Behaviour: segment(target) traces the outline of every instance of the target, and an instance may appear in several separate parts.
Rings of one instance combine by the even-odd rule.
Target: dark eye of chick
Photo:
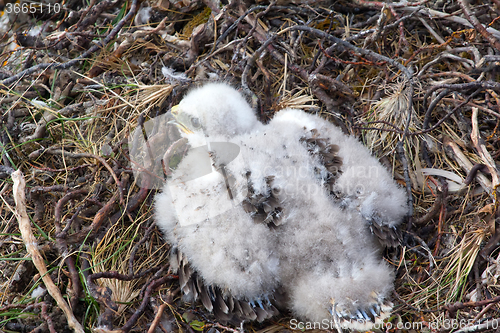
[[[191,122],[192,126],[196,129],[201,127],[201,122],[200,124],[199,118],[193,117],[192,119],[191,117]]]

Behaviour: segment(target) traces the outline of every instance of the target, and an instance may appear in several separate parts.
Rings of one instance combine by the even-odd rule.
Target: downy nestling
[[[198,300],[221,321],[234,323],[250,320],[264,320],[278,313],[279,309],[290,310],[295,317],[303,321],[333,320],[345,328],[368,329],[389,315],[392,308],[389,298],[393,288],[394,270],[382,260],[381,246],[395,246],[399,242],[397,229],[407,210],[405,192],[397,186],[389,173],[356,138],[345,135],[340,129],[320,117],[295,109],[286,109],[278,112],[268,124],[261,123],[244,97],[235,89],[224,83],[209,83],[190,91],[172,111],[177,125],[187,139],[191,148],[166,183],[161,194],[156,196],[156,221],[171,246],[171,268],[178,273],[181,287],[187,301]]]

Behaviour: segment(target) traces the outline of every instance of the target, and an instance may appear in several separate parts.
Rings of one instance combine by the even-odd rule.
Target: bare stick
[[[97,160],[109,171],[115,182],[118,188],[118,192],[120,199],[120,203],[122,204],[125,202],[123,193],[124,193],[123,187],[121,182],[118,178],[115,172],[111,166],[107,163],[105,159],[100,156],[88,153],[74,153],[70,152],[60,149],[49,149],[45,152],[52,154],[61,154],[66,157],[73,158],[93,158]]]
[[[158,310],[152,323],[149,329],[148,328],[148,333],[154,333],[162,318],[163,313],[165,309],[168,305],[166,304],[162,304],[158,309]]]
[[[21,171],[17,170],[11,174],[13,182],[13,193],[16,206],[16,210],[13,212],[19,222],[19,226],[23,240],[35,266],[40,274],[49,294],[56,300],[58,306],[64,313],[67,319],[69,325],[76,333],[84,333],[83,327],[81,325],[76,319],[68,305],[61,295],[60,291],[56,286],[48,274],[46,266],[37,246],[37,242],[32,232],[29,218],[26,211],[25,188],[25,182],[24,177]]]
[[[500,42],[489,32],[487,30],[472,13],[470,9],[466,0],[458,0],[458,2],[463,11],[464,16],[483,37],[495,48],[500,51]]]

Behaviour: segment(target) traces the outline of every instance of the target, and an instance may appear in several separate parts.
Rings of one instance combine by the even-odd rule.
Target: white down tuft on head
[[[244,97],[238,91],[226,84],[222,83],[209,83],[200,87],[192,89],[181,101],[178,106],[179,113],[182,113],[192,118],[197,118],[201,126],[201,130],[207,137],[231,137],[249,132],[259,123],[254,112]]]

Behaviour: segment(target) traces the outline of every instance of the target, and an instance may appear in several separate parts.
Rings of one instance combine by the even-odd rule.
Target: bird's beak
[[[171,108],[171,113],[175,119],[176,120],[168,122],[175,124],[183,133],[188,134],[192,134],[193,132],[178,118],[182,118],[180,114],[179,113],[179,105],[176,105]]]

